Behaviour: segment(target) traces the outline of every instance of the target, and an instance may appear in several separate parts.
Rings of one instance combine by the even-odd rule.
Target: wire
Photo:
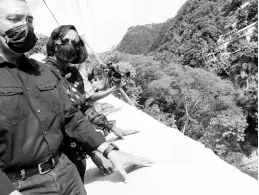
[[[45,1],[46,0],[43,0],[44,3],[52,15],[59,27],[59,24],[57,20],[52,12]]]
[[[91,9],[92,14],[93,18],[92,16],[93,20],[93,24],[92,22],[93,25],[92,32],[94,34],[96,34],[97,31],[95,30],[97,29],[96,26],[95,12],[94,12],[92,0],[90,0],[90,4],[89,2],[90,6],[89,8]],[[96,41],[99,46],[99,40],[96,40]]]
[[[84,21],[83,13],[81,9],[81,7],[79,1],[75,1],[77,2],[77,6],[79,11],[80,18],[79,18],[82,31],[83,32],[85,26]]]

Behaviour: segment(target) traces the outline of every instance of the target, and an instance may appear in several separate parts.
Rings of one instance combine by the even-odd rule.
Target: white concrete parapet
[[[151,167],[137,168],[136,170],[132,167],[127,167],[129,182],[125,185],[117,172],[105,177],[101,175],[97,169],[89,159],[88,166],[85,178],[86,182],[86,188],[89,195],[183,195],[259,195],[258,182],[253,178],[243,173],[236,168],[225,162],[213,153],[210,149],[206,149],[202,144],[187,137],[177,130],[168,127],[160,123],[138,109],[131,106],[112,96],[109,96],[101,101],[106,102],[122,108],[120,111],[108,115],[108,119],[116,119],[118,127],[129,129],[140,129],[140,133],[126,137],[124,141],[115,139],[115,136],[109,135],[108,140],[115,141],[116,145],[123,151],[150,158],[154,160],[155,164]]]

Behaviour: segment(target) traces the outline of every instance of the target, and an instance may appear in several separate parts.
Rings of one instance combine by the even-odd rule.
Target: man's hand
[[[11,193],[8,195],[23,195],[18,191],[16,190]]]
[[[141,166],[151,166],[153,162],[153,161],[150,160],[142,157],[140,157],[130,154],[120,151],[113,150],[108,154],[108,158],[112,163],[117,170],[121,175],[125,183],[127,183],[127,174],[124,168],[125,165],[131,164]]]
[[[113,173],[114,172],[114,168],[113,165],[110,160],[106,159],[100,152],[95,152],[92,156],[91,154],[91,158],[94,163],[99,169],[100,171],[104,176],[108,174],[109,175]]]
[[[123,130],[115,126],[113,126],[112,131],[115,135],[123,140],[124,140],[124,136],[126,136],[138,133],[141,131],[137,130]]]

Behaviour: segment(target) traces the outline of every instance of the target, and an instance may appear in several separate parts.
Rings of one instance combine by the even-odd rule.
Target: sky
[[[54,15],[60,25],[65,24],[71,24],[75,25],[80,34],[85,35],[92,48],[97,52],[102,52],[107,51],[118,44],[126,33],[128,28],[132,26],[154,23],[160,23],[164,22],[168,19],[174,17],[179,9],[184,4],[186,0],[44,0]],[[55,28],[59,26],[45,5],[43,0],[27,0],[35,21],[35,31],[42,34],[49,36],[51,32]]]

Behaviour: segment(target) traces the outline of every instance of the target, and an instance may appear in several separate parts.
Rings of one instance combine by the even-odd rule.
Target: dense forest
[[[163,24],[149,24],[141,26],[140,25],[128,28],[127,32],[124,36],[119,45],[117,46],[116,50],[123,53],[134,54],[143,54],[147,52],[150,47],[153,43]]]
[[[156,119],[168,126],[176,128],[184,134],[202,143],[221,158],[245,172],[249,171],[242,160],[244,156],[249,157],[258,146],[258,30],[258,0],[187,0],[174,18],[168,19],[165,23],[131,27],[115,50],[104,53],[100,56],[105,63],[112,62],[123,70],[128,69],[131,73],[131,81],[124,89],[138,107]],[[45,53],[44,46],[47,38],[42,35],[32,53],[38,52]],[[228,41],[225,49],[219,48],[223,45],[219,41],[230,31],[235,33]],[[254,26],[251,34],[245,35],[243,30],[252,25]],[[217,56],[212,60],[207,60],[207,56],[211,54]],[[252,176],[257,177],[257,173],[249,172]]]
[[[222,0],[188,0],[181,8],[175,17],[166,21],[144,56],[140,55],[133,56],[126,53],[120,55],[121,61],[130,62],[137,72],[134,80],[137,86],[141,86],[142,93],[138,95],[138,102],[143,110],[168,126],[175,127],[188,136],[203,143],[223,159],[241,169],[244,167],[241,160],[244,155],[249,156],[258,145],[258,37],[257,25],[258,17],[258,0],[249,1],[239,0],[226,1]],[[225,51],[213,61],[206,61],[204,56],[215,51],[219,45],[218,41],[221,35],[228,32],[227,27],[233,26],[238,32],[256,22],[254,32],[247,38],[243,39],[234,38],[230,40]],[[123,40],[120,44],[130,45]]]

